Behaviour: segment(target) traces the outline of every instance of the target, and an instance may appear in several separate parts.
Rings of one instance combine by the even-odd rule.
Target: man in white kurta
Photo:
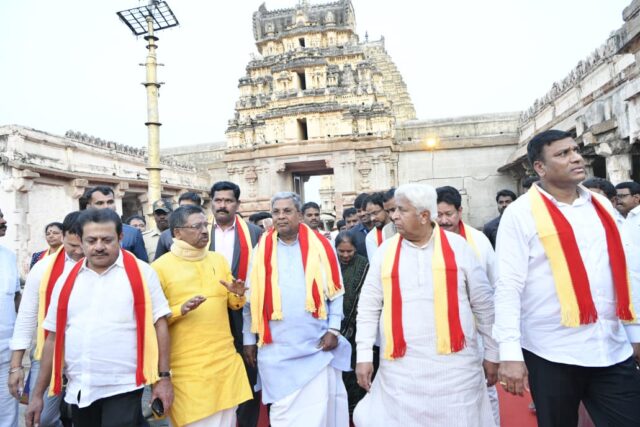
[[[27,275],[23,294],[10,345],[12,352],[12,365],[19,366],[27,350],[32,348],[28,388],[33,391],[40,369],[40,356],[32,344],[37,342],[37,330],[43,326],[39,322],[45,319],[38,319],[40,303],[45,304],[40,299],[41,286],[47,286],[41,283],[45,274],[48,277],[59,254],[55,252],[36,263]],[[63,241],[64,263],[62,274],[67,274],[71,269],[83,256],[80,238],[72,228],[80,212],[72,212],[65,217],[62,227]],[[55,427],[62,426],[60,419],[60,407],[62,396],[47,396],[48,388],[44,398],[44,406],[40,419],[40,425],[47,427]],[[9,388],[14,397],[20,398],[24,387],[24,371],[20,370],[9,376]]]
[[[299,235],[301,216],[301,204],[298,196],[293,193],[284,192],[276,194],[272,200],[272,212],[278,237],[276,248],[277,258],[278,284],[281,291],[282,320],[268,320],[273,342],[256,348],[256,335],[251,333],[252,315],[250,301],[244,307],[244,339],[245,357],[252,366],[256,364],[256,350],[259,376],[262,386],[262,400],[264,404],[271,404],[270,415],[270,424],[275,427],[295,427],[302,425],[309,427],[348,427],[349,419],[346,390],[342,381],[342,371],[350,370],[351,347],[347,340],[340,336],[339,330],[343,315],[342,301],[343,297],[341,293],[331,300],[326,300],[327,315],[325,319],[313,317],[306,307],[305,273]],[[246,284],[255,292],[254,275]],[[252,262],[252,269],[258,268],[258,262]],[[268,233],[262,240],[272,237]]]
[[[15,371],[23,368],[17,366],[10,366],[10,353],[9,345],[16,317],[16,309],[15,300],[19,297],[20,287],[16,256],[14,252],[0,245],[0,427],[13,427],[18,425],[18,401],[12,397],[7,386],[8,376]],[[7,227],[3,214],[0,209],[0,237],[4,237]]]
[[[437,425],[451,427],[496,426],[487,394],[482,360],[491,377],[491,382],[495,382],[498,356],[497,346],[489,334],[494,316],[492,290],[485,273],[469,245],[458,235],[446,233],[455,257],[458,269],[458,300],[460,321],[466,344],[460,352],[439,355],[436,350],[436,338],[432,260],[434,245],[432,220],[436,217],[436,197],[433,188],[418,184],[408,184],[399,187],[395,194],[397,209],[393,219],[403,240],[399,262],[400,287],[402,296],[402,319],[406,349],[405,356],[392,360],[381,358],[379,370],[372,385],[363,372],[373,359],[372,349],[377,333],[381,335],[381,354],[385,353],[386,339],[384,332],[382,266],[387,245],[394,240],[385,241],[374,257],[360,296],[357,321],[357,370],[359,384],[370,391],[354,410],[354,422],[357,427]],[[486,340],[484,356],[478,346],[478,333]],[[421,238],[414,237],[421,233]]]

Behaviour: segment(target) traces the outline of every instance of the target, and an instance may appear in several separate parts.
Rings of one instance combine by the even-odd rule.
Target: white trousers
[[[280,400],[273,403],[270,410],[270,423],[272,427],[298,427],[302,425],[306,427],[349,427],[349,418],[347,396],[340,371],[328,365],[321,372],[302,388]]]
[[[185,425],[185,427],[236,427],[236,414],[237,406],[233,406],[235,407],[220,411],[219,411],[203,419]]]
[[[0,363],[0,427],[18,427],[18,400],[13,397],[9,392],[8,383],[8,372],[10,368],[10,361]]]

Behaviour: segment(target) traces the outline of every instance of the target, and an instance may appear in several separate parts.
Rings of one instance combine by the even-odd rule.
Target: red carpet
[[[501,427],[537,427],[537,424],[535,414],[530,411],[528,406],[532,399],[529,393],[525,393],[525,396],[521,397],[512,395],[503,391],[501,386],[497,387],[499,397],[500,405]]]

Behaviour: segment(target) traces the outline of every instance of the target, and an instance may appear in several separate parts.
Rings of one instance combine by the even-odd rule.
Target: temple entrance
[[[333,169],[327,167],[324,160],[287,163],[286,168],[291,173],[292,179],[292,191],[299,194],[303,203],[310,202],[315,202],[320,206],[321,216],[325,230],[331,231],[335,223],[336,213],[334,195],[335,191]]]

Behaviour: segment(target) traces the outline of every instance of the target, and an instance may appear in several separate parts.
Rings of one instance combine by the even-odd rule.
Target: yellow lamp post
[[[160,155],[160,143],[159,132],[161,124],[159,120],[158,103],[158,96],[160,84],[157,80],[157,64],[156,52],[158,39],[154,34],[158,31],[179,25],[177,19],[165,1],[151,0],[148,5],[118,12],[116,13],[136,36],[146,34],[144,38],[147,42],[147,55],[145,64],[146,70],[146,81],[142,84],[146,87],[147,101],[147,120],[145,124],[148,130],[148,158],[147,162],[148,178],[148,207],[147,212],[151,212],[153,202],[161,198],[161,176]]]

